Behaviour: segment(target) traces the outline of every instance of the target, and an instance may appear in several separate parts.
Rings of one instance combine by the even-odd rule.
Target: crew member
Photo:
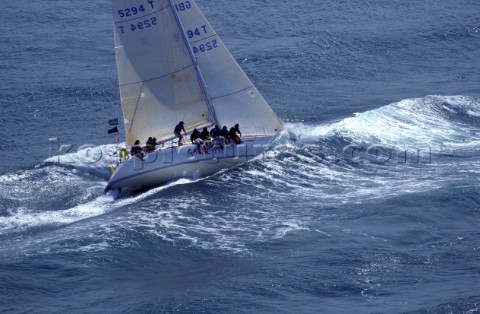
[[[186,137],[187,134],[184,127],[184,122],[182,121],[180,121],[179,124],[176,125],[174,129],[174,134],[178,139],[178,146],[179,146],[183,145],[182,141],[183,139],[183,137],[181,133],[182,129]]]

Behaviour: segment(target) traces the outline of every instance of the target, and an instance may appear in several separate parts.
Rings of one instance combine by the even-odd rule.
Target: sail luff
[[[168,0],[170,4],[171,9],[174,15],[179,28],[182,34],[182,37],[187,48],[193,64],[195,68],[200,85],[202,87],[202,91],[211,113],[211,117],[212,123],[218,124],[218,122],[215,111],[215,109],[208,94],[205,81],[201,72],[198,66],[198,63],[192,48],[187,37],[185,29],[181,21],[174,3],[173,0]]]

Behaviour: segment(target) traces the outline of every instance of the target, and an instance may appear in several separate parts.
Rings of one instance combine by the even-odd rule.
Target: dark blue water
[[[480,308],[480,24],[478,0],[380,1],[198,1],[205,14],[275,111],[285,121],[288,130],[262,158],[199,181],[181,180],[133,197],[118,199],[103,194],[114,137],[106,135],[109,119],[121,116],[114,58],[110,1],[36,1],[16,0],[0,5],[0,138],[0,312],[171,312],[392,313],[477,313]],[[51,158],[62,144],[61,156]],[[87,143],[92,149],[78,150]]]

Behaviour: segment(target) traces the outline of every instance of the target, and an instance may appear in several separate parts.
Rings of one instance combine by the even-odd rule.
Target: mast
[[[188,40],[186,33],[175,6],[173,0],[169,0],[169,3],[179,28],[182,34],[182,37],[186,46],[195,69],[197,76],[200,82],[201,88],[209,109],[211,113],[211,121],[218,125],[218,122],[216,114],[215,109],[208,94],[208,93],[205,81],[200,69],[198,66],[197,59]]]

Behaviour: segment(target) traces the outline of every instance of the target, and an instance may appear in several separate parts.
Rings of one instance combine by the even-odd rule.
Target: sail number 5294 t
[[[124,34],[127,30],[131,30],[129,31],[133,32],[137,30],[141,30],[152,27],[152,26],[157,25],[157,18],[155,17],[151,17],[150,19],[146,19],[142,21],[140,21],[136,23],[132,23],[128,26],[130,27],[122,26],[120,26],[118,27],[122,34]]]
[[[137,7],[135,6],[116,11],[117,12],[120,18],[128,17],[136,15],[140,13],[141,12],[145,12],[146,10],[144,6],[145,5],[141,5]],[[147,10],[150,5],[150,9],[154,9],[154,2],[155,1],[151,0],[149,2],[148,0]]]

